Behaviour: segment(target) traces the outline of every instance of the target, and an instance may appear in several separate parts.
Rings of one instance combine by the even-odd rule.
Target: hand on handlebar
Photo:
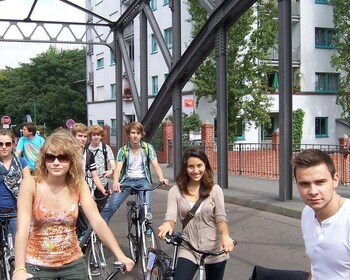
[[[118,181],[114,181],[113,184],[113,188],[111,189],[115,192],[121,192],[121,185]]]
[[[228,253],[234,250],[235,245],[237,245],[237,241],[232,239],[227,235],[228,236],[223,236],[222,239],[221,246],[221,250],[223,250],[227,253]]]
[[[163,240],[164,240],[167,234],[172,235],[173,233],[174,226],[172,221],[165,221],[162,225],[158,227],[158,237]]]

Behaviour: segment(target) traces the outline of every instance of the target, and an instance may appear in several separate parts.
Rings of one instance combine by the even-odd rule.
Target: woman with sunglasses
[[[5,214],[16,213],[17,209],[17,197],[20,184],[23,178],[30,177],[30,172],[27,161],[23,158],[19,158],[14,152],[15,140],[14,134],[9,130],[4,129],[0,129],[0,214]],[[10,219],[10,228],[13,238],[15,237],[16,229],[16,218],[12,218],[14,219]]]
[[[66,131],[58,131],[48,137],[40,151],[37,161],[37,168],[33,177],[23,180],[18,199],[18,221],[15,252],[15,268],[12,280],[26,279],[33,276],[42,279],[65,279],[84,280],[88,279],[86,263],[78,242],[76,231],[76,222],[78,215],[78,204],[80,204],[93,229],[105,245],[111,249],[117,259],[125,263],[127,272],[133,268],[134,262],[124,255],[111,231],[100,215],[87,185],[84,181],[81,150],[73,136]]]

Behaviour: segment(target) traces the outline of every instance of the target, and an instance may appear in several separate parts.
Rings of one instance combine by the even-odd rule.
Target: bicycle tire
[[[86,249],[86,259],[88,271],[89,280],[105,280],[113,272],[114,268],[113,264],[114,262],[114,256],[112,252],[106,247],[105,248],[99,238],[95,234],[95,237],[90,240],[89,244]]]
[[[140,251],[139,245],[137,239],[137,229],[136,224],[132,223],[131,223],[128,228],[128,233],[129,249],[131,258],[135,263],[135,264],[137,263],[139,259]]]
[[[155,263],[154,264],[151,270],[150,276],[150,280],[168,280],[172,279],[173,273],[171,269],[172,262],[172,258],[165,253],[164,251],[160,250],[149,250],[156,255]]]
[[[141,251],[142,269],[145,276],[147,272],[148,254],[150,250],[160,250],[160,244],[159,240],[157,236],[157,232],[151,224],[146,224],[146,232],[149,231],[152,233],[146,236],[145,232],[142,233],[141,249]],[[144,239],[145,244],[144,246],[143,241]]]

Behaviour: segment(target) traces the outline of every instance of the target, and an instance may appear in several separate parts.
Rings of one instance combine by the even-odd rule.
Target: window
[[[116,84],[111,84],[111,99],[115,100],[116,98]]]
[[[169,0],[164,0],[163,5],[168,5],[169,4]]]
[[[320,28],[315,28],[315,47],[318,48],[332,48],[330,49],[337,47],[339,40],[338,36],[335,30],[334,29]]]
[[[324,138],[328,137],[328,117],[316,117],[315,120],[315,137],[318,138]]]
[[[158,49],[158,46],[156,38],[154,34],[152,34],[151,37],[151,53],[157,53]]]
[[[169,49],[172,48],[172,28],[169,28],[164,30],[164,35],[165,41],[167,45],[167,46]]]
[[[111,49],[110,51],[110,65],[115,65],[114,55]]]
[[[158,91],[158,76],[152,76],[152,91],[151,95],[157,95]]]
[[[339,88],[339,82],[340,78],[339,73],[316,73],[315,82],[315,91],[318,93],[337,93]]]
[[[244,122],[241,118],[237,118],[236,121],[236,127],[235,140],[237,141],[241,141],[245,140],[245,127]]]
[[[276,115],[274,116],[270,115],[270,120],[271,126],[269,127],[262,127],[261,140],[265,141],[266,140],[272,140],[272,136],[276,129],[277,129],[278,125],[278,120]]]
[[[150,7],[152,10],[156,10],[157,8],[157,0],[151,0],[150,3]]]
[[[111,119],[111,124],[110,135],[112,136],[116,136],[116,119]]]
[[[318,4],[325,4],[330,5],[330,0],[315,0],[315,3]]]
[[[104,126],[104,120],[97,120],[97,124],[102,127]]]
[[[98,58],[97,61],[97,69],[101,69],[104,68],[104,58],[102,57],[103,58]]]

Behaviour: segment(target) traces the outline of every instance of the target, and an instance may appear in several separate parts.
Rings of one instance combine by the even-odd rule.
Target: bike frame
[[[11,234],[9,237],[10,230],[9,223],[11,218],[16,218],[18,214],[0,214],[1,239],[1,247],[3,252],[2,255],[2,267],[5,278],[6,279],[10,280],[11,279],[10,270],[10,265],[9,261],[11,257],[14,257],[13,238]]]

